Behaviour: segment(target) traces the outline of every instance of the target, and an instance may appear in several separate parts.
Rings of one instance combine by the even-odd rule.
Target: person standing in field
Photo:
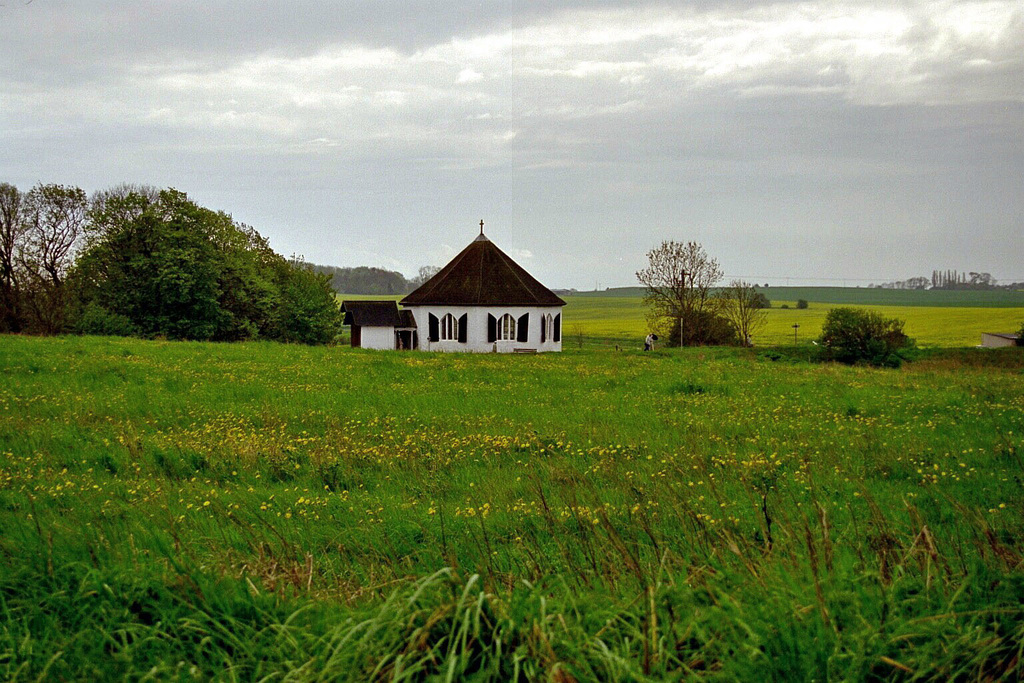
[[[654,347],[654,343],[657,338],[653,333],[647,335],[645,339],[644,346],[644,351],[651,351]]]

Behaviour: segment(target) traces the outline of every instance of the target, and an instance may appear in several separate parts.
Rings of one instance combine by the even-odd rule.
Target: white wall
[[[512,352],[517,349],[531,349],[541,352],[561,351],[562,346],[561,341],[556,342],[550,339],[541,344],[541,318],[545,314],[557,315],[562,312],[561,307],[482,307],[406,306],[412,311],[417,323],[420,349],[429,351]],[[488,314],[492,315],[499,320],[506,313],[512,315],[517,321],[524,313],[529,313],[528,338],[527,342],[509,341],[487,342]],[[429,342],[429,316],[432,312],[440,321],[447,314],[451,314],[457,319],[467,313],[467,343],[461,343],[455,340]],[[564,335],[565,323],[563,315],[562,328]]]
[[[360,346],[367,349],[385,349],[392,350],[396,348],[395,341],[395,331],[393,327],[362,326],[360,329],[361,333]]]
[[[1015,340],[1009,339],[996,335],[986,333],[982,333],[982,346],[992,348],[1013,346],[1016,344]]]

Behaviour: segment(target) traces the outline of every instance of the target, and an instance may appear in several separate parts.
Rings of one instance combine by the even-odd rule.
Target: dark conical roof
[[[400,301],[401,305],[524,306],[564,306],[565,302],[539,282],[482,234],[481,234],[428,281]]]

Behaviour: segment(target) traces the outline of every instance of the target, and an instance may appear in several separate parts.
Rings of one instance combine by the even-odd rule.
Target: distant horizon
[[[912,277],[930,276],[930,271],[900,277],[882,278],[804,278],[777,276],[724,275],[719,284],[726,285],[735,279],[759,286],[767,284],[771,287],[806,287],[865,288],[871,285],[882,285],[908,279]],[[582,292],[598,292],[617,289],[642,288],[640,284],[615,284],[595,283],[593,287],[583,286],[572,287],[546,284],[550,289],[571,290]],[[367,264],[347,265],[328,263],[320,263],[305,259],[311,263],[322,266],[340,268],[378,268],[400,273],[407,279],[411,280],[417,274],[393,270],[384,266]],[[1001,278],[987,270],[968,271],[963,269],[949,268],[960,273],[981,272],[992,274],[997,286],[1019,283],[1024,283],[1024,275],[1017,278]],[[445,266],[444,263],[423,265]],[[935,270],[948,270],[944,268]]]

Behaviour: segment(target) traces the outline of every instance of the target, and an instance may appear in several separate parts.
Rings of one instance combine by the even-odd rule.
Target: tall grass
[[[1024,361],[1019,352],[931,354],[897,372],[772,361],[741,349],[642,353],[589,351],[530,357],[381,353],[262,344],[224,345],[79,338],[39,339],[5,337],[0,346],[0,676],[10,680],[216,678],[232,680],[1016,680],[1024,671],[1024,543],[1021,452],[1024,429]]]

